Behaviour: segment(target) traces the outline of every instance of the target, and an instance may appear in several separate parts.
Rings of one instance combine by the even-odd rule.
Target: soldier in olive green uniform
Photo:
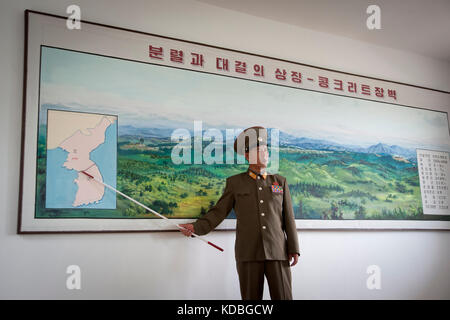
[[[192,224],[180,224],[186,229],[181,231],[188,237],[193,232],[199,235],[207,234],[223,221],[233,208],[236,214],[236,232],[235,255],[242,299],[247,300],[261,300],[263,295],[264,274],[267,278],[271,299],[292,299],[291,274],[289,261],[293,259],[291,266],[295,265],[300,254],[296,227],[288,185],[286,178],[277,174],[270,174],[265,171],[268,159],[267,142],[267,131],[261,127],[253,127],[245,130],[238,136],[234,144],[235,151],[239,154],[244,154],[250,164],[247,171],[227,178],[224,192],[220,199],[207,213]]]

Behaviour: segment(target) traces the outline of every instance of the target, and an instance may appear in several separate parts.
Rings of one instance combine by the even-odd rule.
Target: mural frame
[[[65,219],[57,221],[50,219],[35,219],[33,198],[36,191],[32,185],[36,180],[36,151],[36,127],[39,109],[34,106],[39,99],[39,83],[36,79],[40,73],[40,54],[42,46],[62,48],[132,61],[171,66],[178,69],[179,65],[172,65],[176,60],[166,61],[160,58],[165,48],[175,43],[191,54],[191,65],[179,68],[209,74],[220,74],[228,77],[272,84],[304,90],[358,99],[389,103],[396,106],[432,110],[446,113],[447,123],[450,98],[450,92],[329,69],[277,58],[175,38],[88,21],[81,21],[82,30],[67,30],[66,25],[67,17],[25,9],[24,62],[22,122],[22,132],[19,201],[17,234],[47,233],[133,232],[176,231],[178,230],[161,219],[108,219],[101,219],[94,221],[86,219]],[[440,220],[318,220],[296,219],[297,229],[317,230],[331,229],[348,230],[450,230],[450,221]],[[247,57],[253,65],[253,75],[228,72],[228,61],[229,57]],[[125,36],[131,36],[139,49],[146,47],[147,51],[141,52],[135,56],[128,56],[126,51],[116,46]],[[288,78],[282,71],[291,65],[302,70],[299,78],[292,73],[291,82],[278,82]],[[100,37],[109,37],[107,46],[119,50],[113,54],[104,48],[100,48],[94,41]],[[216,230],[235,230],[235,221],[227,218]],[[216,57],[215,67],[203,65],[204,58],[221,53],[223,58]],[[343,83],[353,83],[360,89],[356,92],[344,92]],[[175,219],[176,224],[194,221],[191,219]],[[278,71],[270,73],[266,70]],[[308,76],[302,78],[305,72]],[[88,48],[95,48],[89,52]]]

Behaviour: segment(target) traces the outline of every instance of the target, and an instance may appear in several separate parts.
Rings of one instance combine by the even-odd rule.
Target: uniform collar
[[[253,171],[249,168],[248,171],[248,175],[255,180],[256,180],[257,176],[261,176],[264,179],[266,179],[267,175],[267,173],[265,170],[263,174],[260,174]]]

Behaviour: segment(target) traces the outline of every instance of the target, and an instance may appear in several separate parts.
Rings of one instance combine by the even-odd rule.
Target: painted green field
[[[296,219],[427,219],[422,210],[418,171],[414,163],[387,155],[332,151],[306,150],[290,147],[280,147],[280,159],[279,174],[287,177],[293,202]],[[225,182],[225,178],[246,170],[247,165],[174,165],[171,160],[171,150],[174,145],[168,139],[129,137],[119,137],[118,149],[117,188],[123,192],[159,212],[171,218],[196,218],[205,213],[221,196]],[[142,208],[119,196],[117,198],[117,210],[97,209],[45,209],[45,140],[41,136],[39,145],[38,158],[36,217],[41,218],[51,217],[56,218],[155,218]],[[435,216],[434,219],[449,219]]]

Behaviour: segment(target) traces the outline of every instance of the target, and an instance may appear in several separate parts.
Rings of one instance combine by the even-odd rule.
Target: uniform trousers
[[[270,294],[272,300],[292,300],[291,270],[290,269],[289,260],[265,260],[263,261],[246,261],[242,262],[236,261],[237,270],[239,278],[241,295],[243,300],[262,300],[263,296],[264,282],[264,276],[266,276]]]

